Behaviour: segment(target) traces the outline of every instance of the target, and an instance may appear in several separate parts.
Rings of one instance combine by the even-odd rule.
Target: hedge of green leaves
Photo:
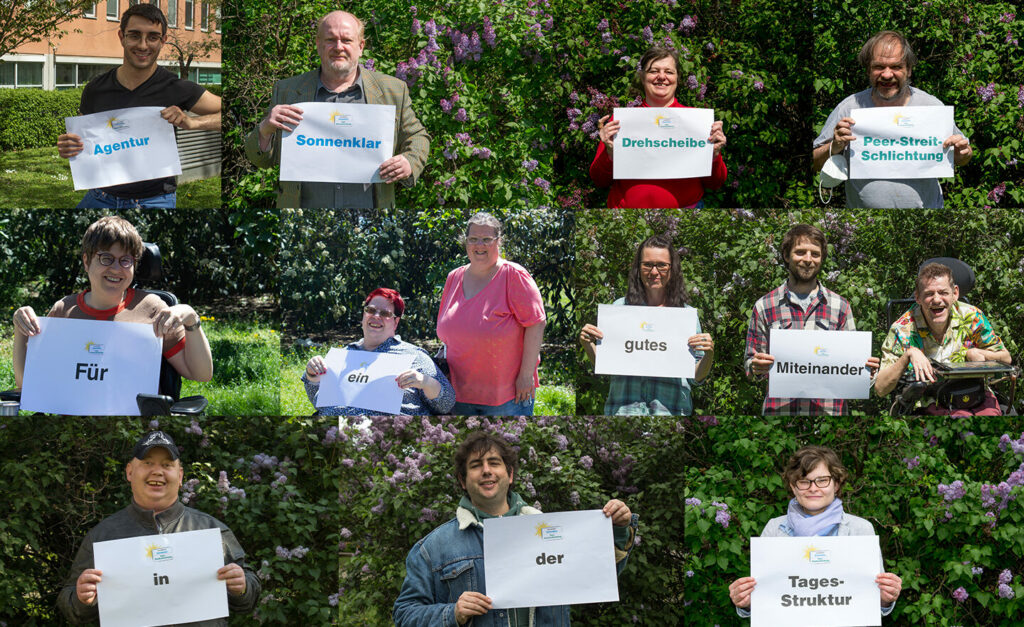
[[[927,258],[945,256],[960,258],[975,269],[977,282],[967,299],[985,312],[1018,364],[1024,344],[1024,216],[1021,210],[938,210],[913,212],[852,210],[757,211],[698,210],[577,211],[575,295],[579,325],[596,322],[596,306],[624,296],[628,269],[637,244],[653,233],[670,233],[681,254],[682,272],[702,325],[715,339],[715,360],[710,379],[694,394],[695,414],[759,414],[767,385],[748,381],[743,368],[745,337],[755,301],[784,282],[786,274],[778,259],[782,236],[792,225],[802,222],[816,225],[826,233],[830,247],[820,278],[825,285],[849,300],[859,330],[873,331],[872,353],[877,356],[889,326],[885,319],[886,300],[911,296],[918,265]],[[579,413],[601,413],[607,392],[607,378],[582,376],[578,390]],[[889,410],[891,398],[852,402],[852,409],[873,415]],[[585,372],[594,371],[579,348],[577,357]]]
[[[827,445],[836,451],[852,474],[841,495],[844,511],[869,520],[879,536],[886,570],[902,577],[903,591],[887,623],[913,625],[1017,625],[1024,610],[1024,484],[1024,422],[1019,418],[975,418],[959,420],[839,419],[772,418],[695,419],[696,434],[687,441],[681,461],[685,468],[685,544],[687,621],[691,624],[738,624],[727,589],[732,580],[749,575],[749,537],[760,535],[768,519],[784,514],[790,498],[780,474],[790,455],[802,445]]]
[[[678,463],[685,437],[681,423],[669,420],[579,417],[525,419],[373,418],[369,425],[342,428],[341,475],[342,593],[340,611],[350,624],[385,625],[405,575],[405,559],[413,544],[435,527],[452,518],[462,492],[453,476],[452,461],[455,449],[469,431],[478,428],[499,434],[519,449],[520,469],[511,486],[529,503],[549,512],[600,508],[611,498],[621,498],[639,517],[639,539],[619,580],[620,602],[572,607],[573,624],[601,626],[629,624],[682,625],[683,554],[678,550],[683,534],[682,476]]]
[[[968,166],[955,169],[956,177],[945,185],[946,207],[1024,206],[1024,167],[1017,162],[1024,156],[1021,141],[1024,124],[1024,53],[1018,41],[1024,34],[1024,16],[1018,3],[951,0],[940,2],[890,3],[878,2],[867,5],[846,0],[815,1],[816,14],[829,17],[815,21],[814,135],[832,110],[844,97],[868,87],[865,70],[855,61],[862,44],[878,30],[898,30],[908,38],[919,59],[909,82],[956,109],[955,121],[970,139],[976,154]]]
[[[337,423],[329,420],[244,419],[161,419],[158,426],[172,435],[181,450],[186,479],[180,493],[186,504],[219,518],[232,529],[246,552],[246,560],[261,576],[264,591],[255,616],[232,616],[231,625],[280,624],[328,625],[338,593]],[[11,625],[59,625],[56,597],[84,534],[104,518],[130,504],[131,492],[123,471],[137,438],[153,425],[140,419],[6,418],[0,421],[0,481],[6,510],[0,532],[0,619]]]
[[[190,303],[223,296],[258,295],[276,291],[277,280],[278,212],[274,210],[246,209],[233,212],[212,209],[167,211],[133,210],[114,212],[132,222],[144,240],[159,245],[166,279],[161,285],[147,286],[174,292],[182,302]],[[57,299],[88,287],[81,260],[81,240],[90,223],[113,212],[102,210],[44,210],[11,210],[0,217],[0,302],[8,307],[30,305],[42,316]],[[1,312],[8,320],[10,311]]]
[[[405,340],[420,344],[436,341],[436,321],[442,290],[448,273],[468,262],[461,239],[471,211],[437,209],[415,211],[285,210],[281,234],[281,301],[286,335],[320,338],[327,334],[358,334],[364,297],[379,286],[398,289],[407,305],[398,332]],[[503,257],[524,266],[534,279],[544,299],[547,321],[544,344],[568,346],[575,329],[569,288],[570,270],[573,263],[572,212],[543,209],[495,211],[504,224]],[[561,373],[556,379],[563,382],[571,373]],[[565,370],[568,366],[551,363],[550,367]],[[572,362],[568,353],[561,361]]]
[[[79,106],[82,92],[82,88],[64,91],[46,91],[39,89],[0,89],[0,150],[6,151],[30,148],[55,147],[57,136],[65,132],[64,118],[79,115]]]

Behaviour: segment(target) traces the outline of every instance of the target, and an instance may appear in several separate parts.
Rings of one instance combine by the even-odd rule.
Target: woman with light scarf
[[[876,535],[870,521],[844,512],[842,500],[838,498],[849,474],[835,452],[827,447],[807,446],[793,453],[783,474],[783,479],[794,497],[790,500],[786,515],[770,519],[760,537],[795,537]],[[886,616],[891,613],[902,588],[902,580],[894,573],[882,572],[875,579],[880,591],[881,615]],[[739,616],[750,617],[750,596],[756,584],[754,577],[742,577],[729,585],[729,594]]]

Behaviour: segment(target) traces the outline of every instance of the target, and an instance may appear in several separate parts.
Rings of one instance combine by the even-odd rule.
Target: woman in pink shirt
[[[613,142],[621,123],[605,115],[599,122],[600,144],[590,168],[590,176],[598,187],[610,187],[607,205],[611,208],[662,208],[703,207],[704,190],[717,190],[727,179],[727,169],[720,152],[726,143],[721,121],[715,121],[710,130],[709,142],[713,145],[712,175],[701,178],[669,179],[664,180],[644,179],[613,179]],[[641,107],[664,107],[687,108],[676,100],[680,69],[678,53],[670,48],[655,46],[644,52],[636,75],[635,86],[645,94]]]
[[[451,382],[457,395],[452,415],[533,415],[534,391],[539,384],[537,369],[545,322],[543,301],[534,280],[522,266],[501,258],[500,252],[502,224],[493,216],[482,212],[474,215],[469,221],[464,239],[469,264],[455,269],[448,276],[443,290],[437,322],[437,336],[445,344]]]

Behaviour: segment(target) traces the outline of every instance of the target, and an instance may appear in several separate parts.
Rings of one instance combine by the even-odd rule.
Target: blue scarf
[[[789,503],[787,514],[787,524],[793,532],[792,535],[798,537],[821,536],[827,536],[835,534],[844,513],[841,499],[837,498],[820,514],[813,516],[806,514],[795,497]]]

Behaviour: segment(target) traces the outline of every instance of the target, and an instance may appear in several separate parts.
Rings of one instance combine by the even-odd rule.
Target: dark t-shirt
[[[174,106],[190,111],[206,90],[193,82],[181,79],[166,69],[158,66],[152,76],[133,90],[129,90],[118,81],[115,68],[89,81],[83,90],[80,106],[80,114],[84,115],[121,108],[149,106],[169,107]],[[167,177],[102,188],[104,192],[123,198],[145,198],[170,193],[176,190],[175,177]]]

